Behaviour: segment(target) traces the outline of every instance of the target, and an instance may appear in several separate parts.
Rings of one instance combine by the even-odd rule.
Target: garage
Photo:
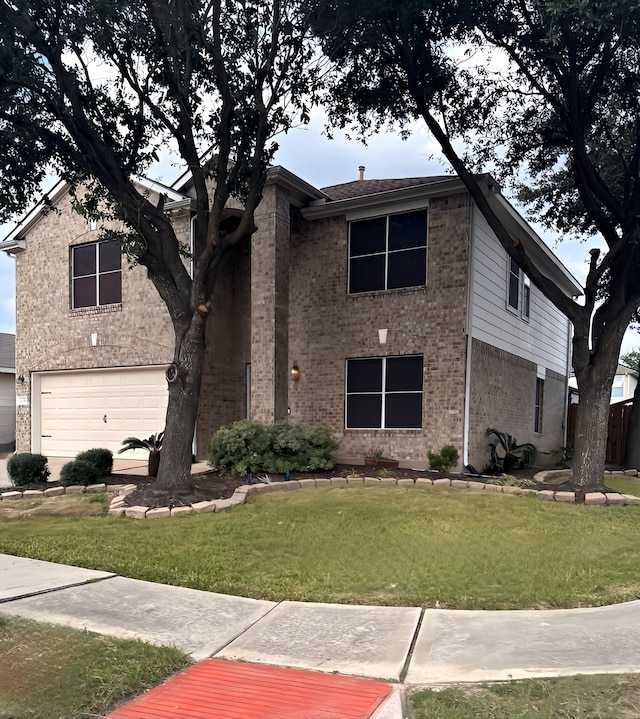
[[[164,367],[153,366],[112,369],[33,373],[32,378],[33,426],[33,451],[49,456],[74,457],[78,452],[95,447],[108,448],[116,455],[124,438],[131,436],[145,438],[164,429],[168,394]],[[121,455],[128,458],[147,459],[147,451],[138,450]]]

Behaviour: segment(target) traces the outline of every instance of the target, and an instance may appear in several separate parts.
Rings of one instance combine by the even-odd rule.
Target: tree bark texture
[[[182,337],[176,337],[176,355],[174,361],[177,371],[176,379],[168,384],[169,394],[164,438],[158,474],[154,484],[157,489],[187,494],[191,489],[192,440],[194,436],[205,353],[204,333],[206,321],[195,314],[190,325]]]

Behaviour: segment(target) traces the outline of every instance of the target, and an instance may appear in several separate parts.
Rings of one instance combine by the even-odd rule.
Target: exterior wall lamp
[[[290,373],[291,378],[292,380],[297,382],[300,378],[300,371],[298,365],[296,361],[294,361],[291,368]]]
[[[24,384],[24,380],[25,381],[24,375],[20,374],[16,379],[17,384],[21,384],[20,385]]]

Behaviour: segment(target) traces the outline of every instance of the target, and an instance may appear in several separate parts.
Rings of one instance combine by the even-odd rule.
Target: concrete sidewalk
[[[569,610],[465,611],[388,607],[370,607],[292,602],[274,603],[145,582],[78,568],[0,554],[0,612],[122,637],[137,637],[154,644],[173,644],[197,659],[211,657],[386,680],[411,685],[429,685],[594,673],[640,672],[640,601],[600,608]],[[375,715],[375,719],[403,719],[401,692],[397,691]]]

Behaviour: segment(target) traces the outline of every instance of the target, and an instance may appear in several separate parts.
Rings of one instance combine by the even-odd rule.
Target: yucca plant
[[[149,451],[148,466],[148,475],[151,477],[157,477],[160,460],[160,454],[163,442],[164,432],[153,434],[147,439],[141,439],[134,437],[129,437],[122,441],[122,447],[118,452],[118,454],[131,450],[142,449]]]
[[[534,462],[537,455],[537,449],[532,443],[526,443],[519,445],[515,437],[505,432],[492,428],[488,428],[485,433],[490,436],[493,435],[504,452],[504,457],[497,456],[498,462],[502,465],[499,469],[503,472],[507,472],[511,469],[524,467]]]

